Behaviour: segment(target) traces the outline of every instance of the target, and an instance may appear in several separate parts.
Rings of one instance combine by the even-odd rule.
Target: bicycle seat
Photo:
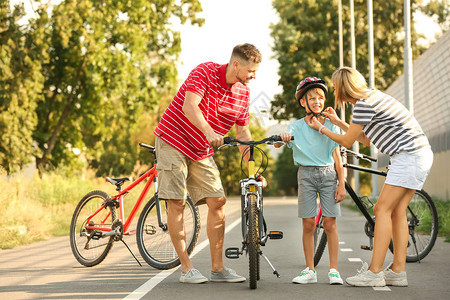
[[[114,178],[106,177],[106,181],[110,182],[110,183],[115,185],[119,187],[120,186],[122,186],[124,182],[129,181],[133,180],[132,179],[131,177],[118,178]]]

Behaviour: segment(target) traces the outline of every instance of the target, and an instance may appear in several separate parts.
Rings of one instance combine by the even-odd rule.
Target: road
[[[362,299],[377,299],[381,297],[389,299],[450,299],[450,243],[445,243],[440,237],[430,255],[420,263],[408,263],[407,267],[409,287],[367,288],[356,288],[348,286],[329,286],[327,277],[328,267],[327,250],[317,268],[318,284],[302,285],[291,284],[291,280],[304,268],[303,250],[301,244],[301,223],[297,216],[297,206],[295,198],[265,198],[265,215],[269,230],[282,230],[285,237],[281,240],[270,240],[262,250],[281,274],[281,278],[276,278],[265,261],[261,259],[261,279],[256,290],[249,290],[248,282],[231,284],[211,282],[199,285],[182,284],[178,282],[180,269],[160,271],[148,266],[139,255],[134,236],[126,236],[125,240],[143,264],[141,268],[121,243],[116,243],[107,258],[98,266],[90,268],[81,266],[72,255],[68,237],[60,237],[14,249],[0,251],[0,299],[187,299],[294,299],[298,298],[311,299],[347,299],[351,297],[358,297]],[[363,231],[364,219],[357,213],[344,208],[338,222],[338,229],[340,236],[339,270],[343,278],[354,275],[361,265],[361,261],[370,261],[371,252],[359,249],[362,244],[367,244],[368,240]],[[224,247],[239,247],[241,242],[239,220],[240,207],[238,199],[230,199],[226,205],[227,221],[227,230]],[[196,268],[207,277],[210,269],[209,247],[206,239],[205,220],[206,206],[201,206],[202,226],[199,242],[192,259]],[[248,259],[244,256],[236,260],[225,259],[225,264],[244,276],[248,276]],[[392,259],[392,254],[388,253],[386,264]]]

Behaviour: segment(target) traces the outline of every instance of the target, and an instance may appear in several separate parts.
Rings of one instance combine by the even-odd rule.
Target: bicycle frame
[[[246,237],[246,219],[245,212],[248,207],[248,196],[252,195],[256,196],[257,202],[257,207],[259,210],[259,214],[260,218],[258,219],[259,223],[258,229],[261,237],[263,232],[262,223],[262,209],[263,201],[261,196],[262,194],[262,182],[255,180],[255,161],[253,156],[254,150],[254,146],[249,146],[249,156],[248,165],[249,177],[244,179],[240,180],[241,190],[241,197],[242,219],[241,223],[242,227],[242,236],[245,241]]]
[[[89,226],[89,221],[108,205],[117,205],[120,209],[120,219],[123,225],[123,235],[129,235],[134,232],[128,230],[144,200],[147,195],[149,190],[154,182],[157,214],[159,227],[166,231],[167,227],[162,221],[160,202],[158,200],[158,193],[157,170],[156,171],[157,162],[156,155],[154,151],[154,147],[140,143],[140,146],[149,149],[154,156],[154,163],[152,167],[126,188],[122,190],[121,184],[116,184],[117,188],[116,189],[119,193],[115,196],[107,201],[93,214],[86,220],[86,229],[106,232],[105,236],[109,236],[108,232],[115,231],[116,229],[93,226]],[[124,203],[124,196],[131,190],[146,179],[148,180],[138,199],[132,209],[127,219],[125,215],[123,201]],[[111,214],[109,212],[101,223],[104,224]]]

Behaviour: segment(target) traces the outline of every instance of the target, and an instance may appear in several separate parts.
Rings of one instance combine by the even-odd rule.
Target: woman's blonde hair
[[[334,72],[332,76],[332,80],[334,88],[335,98],[335,108],[342,108],[344,105],[344,101],[353,99],[356,100],[362,99],[366,99],[375,91],[368,87],[365,78],[355,69],[348,67],[341,67]]]

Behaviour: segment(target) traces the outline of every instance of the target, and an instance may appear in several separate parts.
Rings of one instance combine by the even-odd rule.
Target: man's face
[[[251,62],[247,63],[239,63],[237,66],[237,70],[236,77],[241,84],[247,85],[250,81],[250,80],[256,78],[255,74],[259,67],[259,63],[256,63]]]

